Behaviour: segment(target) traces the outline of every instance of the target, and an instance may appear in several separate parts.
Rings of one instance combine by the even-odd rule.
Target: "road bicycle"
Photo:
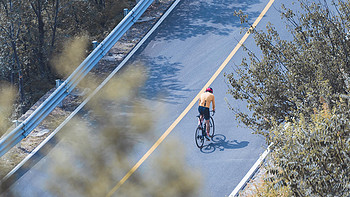
[[[200,119],[200,115],[197,116],[197,117],[200,124],[201,125],[197,126],[195,133],[195,141],[198,148],[202,148],[204,144],[205,139],[207,138],[206,131],[206,127],[205,120],[202,122]],[[215,127],[213,117],[215,113],[215,111],[211,111],[212,114],[210,115],[209,122],[209,127],[210,125],[209,132],[209,136],[211,139],[214,135],[215,131]]]

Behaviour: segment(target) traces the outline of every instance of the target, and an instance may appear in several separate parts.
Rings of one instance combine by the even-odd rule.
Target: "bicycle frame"
[[[197,128],[195,134],[195,141],[198,147],[201,148],[203,147],[204,142],[204,138],[207,138],[209,141],[208,135],[207,137],[206,126],[207,126],[204,120],[202,122],[203,116],[201,120],[200,115],[199,115],[197,116],[200,123],[200,127]],[[213,117],[215,112],[214,111],[210,111],[212,112],[212,115],[210,115],[209,122],[209,137],[211,137],[211,139],[214,135],[214,130],[215,130]],[[204,121],[204,126],[203,124]]]
[[[203,122],[205,123],[206,122],[204,121],[203,120],[204,120],[204,116],[202,116],[202,121],[200,117],[200,114],[197,116],[200,123],[200,125],[202,128],[207,127],[206,126],[206,124],[205,124],[204,125],[204,127],[203,126]],[[208,115],[211,115],[209,116],[209,120],[213,120],[212,117],[214,116],[215,112],[216,111],[211,110],[210,112],[212,113]]]

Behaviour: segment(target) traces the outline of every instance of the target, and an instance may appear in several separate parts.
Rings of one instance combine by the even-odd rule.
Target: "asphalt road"
[[[144,94],[147,99],[158,98],[157,94],[162,96],[162,101],[166,107],[168,122],[159,127],[159,135],[164,132],[189,104],[224,61],[245,33],[241,34],[241,25],[239,19],[233,15],[233,11],[241,9],[248,14],[253,22],[264,8],[269,1],[242,1],[232,0],[218,1],[196,0],[185,0],[180,3],[153,35],[143,46],[134,57],[130,63],[134,61],[144,62],[149,72],[151,77],[146,84]],[[214,117],[216,126],[216,140],[210,142],[200,151],[194,143],[194,132],[196,125],[197,103],[173,130],[164,143],[172,138],[180,139],[182,148],[186,153],[187,160],[191,167],[201,170],[203,186],[201,196],[228,196],[248,171],[265,149],[266,145],[264,139],[260,136],[253,134],[251,130],[238,126],[238,122],[234,118],[233,112],[229,110],[225,98],[229,101],[231,105],[240,107],[244,109],[245,103],[234,101],[231,96],[227,94],[228,90],[223,73],[232,72],[232,66],[239,64],[245,53],[241,48],[223,71],[211,85],[216,98],[216,113]],[[245,44],[249,47],[254,48],[254,43],[251,38]]]
[[[135,62],[142,62],[148,72],[148,79],[139,97],[150,106],[162,106],[163,111],[160,119],[155,121],[154,132],[155,139],[148,143],[141,143],[135,154],[135,163],[143,156],[150,147],[169,127],[176,118],[182,113],[228,56],[246,32],[241,32],[241,25],[238,17],[234,16],[233,12],[240,9],[249,15],[249,20],[252,24],[267,4],[269,0],[183,0],[178,5],[125,66],[131,66]],[[223,74],[233,72],[232,67],[239,64],[246,54],[241,47],[210,86],[214,89],[216,101],[216,113],[214,117],[216,128],[216,137],[214,141],[206,142],[206,146],[201,150],[196,147],[194,140],[194,133],[196,125],[197,104],[185,115],[164,141],[164,143],[176,139],[184,152],[186,160],[189,166],[200,171],[202,175],[202,196],[228,196],[252,166],[266,147],[264,138],[243,127],[235,120],[233,112],[229,109],[226,100],[232,105],[245,109],[245,103],[233,100],[231,96],[226,93],[228,89]],[[41,171],[49,161],[45,158],[40,160],[37,164],[12,186],[10,190],[18,192],[20,196],[49,196],[48,192],[41,188],[40,184],[51,177]],[[257,28],[262,28],[269,22],[281,26],[278,10],[271,8],[259,24]],[[256,50],[253,38],[249,37],[244,44],[250,49]],[[153,166],[146,160],[139,170],[144,171]],[[276,1],[273,6],[280,7],[280,2]],[[155,150],[158,151],[162,148],[162,144]],[[155,107],[152,113],[157,113],[156,108]],[[118,190],[115,195],[118,196]]]
[[[268,1],[243,1],[231,0],[219,1],[189,0],[182,1],[135,56],[133,61],[145,62],[150,74],[151,79],[147,81],[145,94],[147,99],[151,99],[160,95],[165,95],[161,101],[165,103],[169,120],[174,120],[187,106],[203,87],[227,57],[243,36],[240,32],[241,25],[238,18],[233,15],[233,10],[241,9],[249,14],[253,21],[264,8]],[[226,94],[227,88],[223,72],[232,72],[232,66],[239,63],[244,53],[240,49],[224,70],[212,84],[216,100],[216,110],[215,119],[217,139],[209,143],[200,151],[194,143],[194,130],[196,125],[197,103],[174,129],[168,138],[176,138],[181,139],[182,145],[185,150],[187,160],[192,168],[200,169],[204,184],[202,196],[228,196],[254,163],[265,148],[264,139],[260,136],[252,134],[251,130],[239,127],[225,101],[226,97],[233,106],[240,105],[244,108],[246,104],[233,101],[230,96]],[[164,132],[170,123],[158,131]],[[255,43],[247,42],[248,46]]]

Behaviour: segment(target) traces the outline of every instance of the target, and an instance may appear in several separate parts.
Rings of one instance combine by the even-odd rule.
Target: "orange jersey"
[[[209,92],[205,92],[201,94],[199,98],[199,106],[201,106],[205,107],[210,108],[210,104],[212,101],[212,106],[214,110],[215,108],[215,98],[213,94]]]

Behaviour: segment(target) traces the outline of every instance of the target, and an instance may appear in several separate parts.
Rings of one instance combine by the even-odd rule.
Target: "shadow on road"
[[[171,40],[176,39],[185,40],[189,38],[210,33],[218,35],[229,35],[232,31],[232,27],[242,27],[239,17],[234,16],[234,11],[242,10],[244,13],[249,15],[249,18],[255,18],[259,16],[260,12],[250,10],[254,5],[260,3],[260,0],[217,0],[213,1],[203,0],[199,0],[195,1],[191,0],[182,0],[177,6],[175,11],[171,13],[167,22],[163,24],[162,31],[159,31],[157,37],[167,40]]]
[[[236,140],[227,140],[225,135],[220,134],[216,134],[212,137],[211,141],[207,141],[203,147],[201,148],[201,152],[206,153],[210,153],[215,152],[218,148],[218,150],[223,151],[226,149],[238,149],[246,147],[250,143],[247,141],[243,141],[239,142]]]

